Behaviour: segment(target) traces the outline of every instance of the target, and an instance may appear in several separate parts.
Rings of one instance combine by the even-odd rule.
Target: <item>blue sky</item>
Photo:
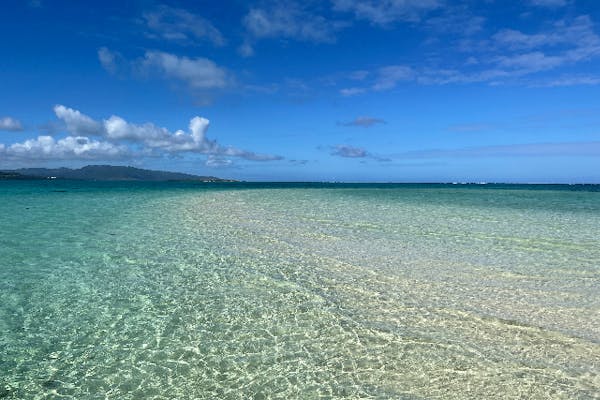
[[[106,163],[220,176],[247,180],[434,181],[573,182],[600,182],[600,4],[593,0],[453,1],[448,0],[212,1],[125,1],[79,2],[52,0],[25,1],[5,0],[0,15],[0,168],[79,166]]]

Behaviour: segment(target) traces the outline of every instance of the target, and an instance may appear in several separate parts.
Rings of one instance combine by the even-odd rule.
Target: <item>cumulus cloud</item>
[[[386,122],[385,120],[378,118],[366,116],[359,116],[353,120],[341,123],[342,126],[353,127],[361,127],[366,128],[371,127],[378,124],[385,124]]]
[[[197,40],[208,40],[216,46],[221,46],[225,44],[225,40],[222,34],[211,22],[200,16],[192,13],[184,9],[170,7],[165,5],[161,5],[150,11],[144,13],[143,18],[145,25],[151,32],[150,36],[159,38],[187,43],[192,43]]]
[[[125,59],[120,53],[112,51],[104,46],[98,50],[98,59],[103,68],[111,74],[121,73],[144,78],[154,78],[163,79],[170,82],[176,82],[196,96],[201,104],[210,103],[212,94],[216,91],[225,89],[235,84],[235,78],[229,71],[207,58],[200,57],[192,58],[161,51],[146,51],[143,56],[133,59]]]
[[[134,124],[114,115],[101,121],[97,121],[77,110],[60,105],[56,105],[53,110],[69,136],[59,139],[47,135],[8,145],[0,144],[0,159],[17,162],[30,161],[89,160],[111,160],[150,156],[154,157],[169,156],[176,156],[187,153],[193,153],[207,156],[205,164],[210,167],[225,167],[233,164],[232,157],[252,161],[265,161],[282,160],[281,156],[257,153],[230,146],[222,146],[214,140],[209,139],[206,134],[210,123],[208,119],[197,116],[190,120],[187,131],[179,130],[172,132],[166,128],[157,126],[151,123]]]
[[[0,120],[0,130],[9,131],[19,131],[23,130],[23,127],[20,121],[14,118],[10,117],[6,116],[8,117],[1,117]]]
[[[157,126],[151,123],[137,124],[130,123],[118,116],[113,115],[102,121],[97,121],[79,111],[58,104],[54,109],[56,116],[65,123],[66,131],[74,136],[88,135],[101,137],[110,143],[119,144],[128,144],[147,154],[152,153],[165,154],[194,153],[210,155],[235,157],[253,161],[264,161],[279,160],[283,157],[273,155],[256,153],[230,146],[221,146],[215,141],[207,138],[206,133],[210,123],[208,119],[197,116],[191,119],[187,131],[179,130],[172,132],[166,128]]]
[[[102,124],[83,114],[80,111],[69,108],[62,105],[56,105],[54,108],[55,115],[64,122],[67,130],[74,135],[101,135],[103,131]]]
[[[127,147],[106,142],[93,140],[86,137],[78,136],[72,136],[57,140],[50,136],[40,136],[35,139],[30,139],[23,142],[6,146],[4,145],[0,146],[0,154],[4,159],[21,161],[26,160],[43,160],[47,161],[58,160],[107,160],[124,158],[130,155],[130,151]]]
[[[334,10],[353,13],[356,18],[366,20],[375,25],[386,25],[398,21],[408,21],[412,22],[419,21],[424,14],[441,6],[441,0],[333,0]]]
[[[227,72],[222,68],[216,65],[213,61],[206,58],[197,58],[179,57],[169,53],[157,51],[147,51],[140,63],[142,70],[149,73],[156,72],[166,78],[178,80],[184,82],[192,89],[207,89],[224,88],[230,84],[230,79]]]

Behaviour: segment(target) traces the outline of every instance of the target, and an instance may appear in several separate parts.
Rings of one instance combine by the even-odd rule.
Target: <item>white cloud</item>
[[[441,6],[441,0],[333,0],[334,10],[345,12],[352,12],[357,19],[363,19],[377,25],[386,25],[396,21],[418,21],[426,13]]]
[[[462,64],[440,68],[437,63],[431,62],[421,66],[395,65],[380,67],[368,75],[376,77],[362,87],[356,86],[340,89],[340,95],[351,96],[374,90],[390,90],[402,82],[416,82],[420,84],[433,85],[479,83],[498,84],[514,82],[524,83],[530,86],[547,86],[549,79],[544,77],[544,82],[536,82],[535,74],[548,71],[558,71],[600,57],[600,37],[595,31],[593,22],[589,16],[584,15],[567,20],[561,20],[553,24],[551,29],[530,33],[526,33],[511,29],[501,29],[488,40],[483,40],[477,45],[462,49],[474,53],[462,58]],[[556,82],[555,86],[562,85],[595,84],[595,78],[564,74]]]
[[[68,131],[74,135],[102,135],[102,124],[76,110],[60,105],[56,105],[54,108],[55,115],[64,122]]]
[[[64,122],[67,130],[72,136],[80,136],[84,134],[101,137],[111,143],[120,144],[128,144],[145,153],[163,154],[194,153],[218,156],[230,156],[255,161],[267,161],[283,159],[279,156],[266,154],[260,154],[230,146],[221,146],[215,141],[207,138],[206,133],[210,123],[208,119],[197,116],[190,120],[187,133],[181,129],[171,133],[167,128],[157,126],[151,123],[137,124],[130,123],[118,116],[114,115],[100,122],[76,110],[60,105],[56,105],[55,110],[56,116]]]
[[[254,52],[253,41],[268,38],[276,38],[289,39],[319,43],[332,43],[336,41],[336,35],[339,31],[352,25],[347,14],[353,14],[356,19],[365,19],[376,25],[386,25],[395,21],[416,21],[429,11],[438,8],[442,0],[333,0],[332,12],[340,18],[325,15],[323,7],[309,7],[319,3],[312,2],[286,1],[266,1],[259,7],[252,7],[244,17],[242,22],[247,32],[246,40],[237,50],[243,56],[251,56]]]
[[[4,117],[0,118],[0,130],[11,131],[19,131],[24,130],[20,121],[14,118],[10,117],[6,116],[8,117]]]
[[[181,57],[168,53],[157,51],[148,51],[140,63],[143,70],[147,72],[157,72],[167,78],[179,80],[185,83],[192,89],[208,89],[223,88],[230,85],[231,81],[227,72],[212,61],[205,58],[195,58]]]
[[[257,40],[266,39],[290,39],[300,41],[319,43],[334,43],[336,39],[336,33],[350,24],[340,20],[325,17],[314,10],[309,10],[309,3],[293,1],[284,2],[276,1],[268,1],[260,6],[251,8],[242,21],[246,31],[246,36],[244,42],[238,49],[238,53],[246,58],[254,54],[254,45]]]
[[[225,44],[225,40],[219,30],[210,22],[202,17],[183,9],[175,8],[164,5],[161,5],[154,9],[143,14],[144,21],[148,29],[152,32],[152,36],[156,36],[163,39],[192,43],[196,40],[207,40],[211,42],[216,46],[221,46]]]
[[[578,16],[572,20],[561,20],[554,24],[552,30],[530,34],[508,29],[502,30],[495,34],[492,38],[497,46],[508,54],[490,58],[498,67],[512,70],[511,75],[523,75],[552,69],[585,61],[600,56],[600,37],[595,32],[593,22],[589,16]]]
[[[554,23],[551,30],[534,33],[524,33],[520,31],[512,29],[503,29],[496,33],[492,38],[495,44],[502,48],[507,48],[510,50],[527,50],[545,47],[552,47],[563,46],[566,48],[582,48],[597,51],[600,39],[594,30],[594,24],[590,17],[586,15],[582,15],[570,20],[562,20]]]
[[[130,155],[130,151],[124,146],[100,141],[90,140],[89,138],[80,136],[72,136],[57,140],[50,136],[40,136],[35,139],[29,139],[24,142],[0,147],[0,153],[5,159],[22,161],[27,160],[100,160],[120,159]]]
[[[144,78],[158,78],[173,82],[179,82],[183,88],[189,90],[203,104],[211,103],[211,93],[233,86],[235,82],[234,77],[224,68],[219,66],[213,61],[204,57],[191,58],[160,51],[146,51],[144,56],[131,60],[126,60],[120,53],[112,51],[105,47],[98,49],[98,58],[103,68],[113,75],[118,72]]]
[[[288,38],[299,40],[319,42],[333,42],[335,39],[335,31],[341,27],[334,21],[329,21],[321,16],[313,14],[303,9],[299,5],[292,3],[278,4],[268,9],[258,8],[252,8],[244,18],[243,23],[250,35],[255,38],[275,38],[279,37]]]

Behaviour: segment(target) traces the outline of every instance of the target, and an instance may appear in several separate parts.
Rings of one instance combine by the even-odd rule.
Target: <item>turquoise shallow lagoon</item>
[[[361,185],[117,183],[38,181],[34,182],[0,182],[0,399],[172,399],[363,398],[434,399],[438,398],[583,399],[600,397],[600,189],[596,186]]]

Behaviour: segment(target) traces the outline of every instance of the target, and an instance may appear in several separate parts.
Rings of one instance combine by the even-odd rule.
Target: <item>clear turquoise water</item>
[[[600,397],[600,192],[597,187],[314,185],[220,185],[63,182],[0,182],[0,398],[25,399],[378,398],[480,398],[585,399]]]

